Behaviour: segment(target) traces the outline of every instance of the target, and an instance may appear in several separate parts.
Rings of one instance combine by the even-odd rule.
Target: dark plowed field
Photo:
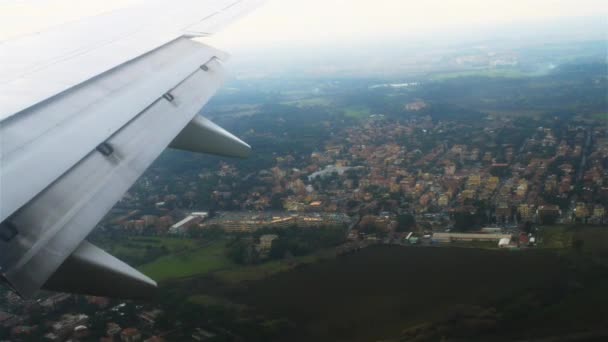
[[[294,326],[295,335],[289,336],[289,340],[300,341],[366,341],[398,336],[404,328],[443,317],[450,311],[464,305],[488,306],[502,299],[530,291],[540,292],[549,287],[563,275],[563,265],[555,254],[538,251],[499,251],[458,248],[417,248],[378,246],[332,260],[306,266],[259,281],[252,282],[231,294],[236,301],[245,303],[271,317],[288,319]]]

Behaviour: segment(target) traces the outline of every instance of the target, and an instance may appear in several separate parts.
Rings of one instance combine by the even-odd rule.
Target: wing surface
[[[221,61],[228,59],[225,53],[190,39],[192,35],[200,36],[213,32],[218,27],[256,5],[258,1],[227,1],[153,0],[87,20],[74,22],[37,35],[0,43],[0,62],[10,67],[0,73],[0,236],[0,270],[4,279],[22,296],[31,296],[42,287],[91,294],[129,297],[146,292],[155,285],[153,281],[84,240],[97,223],[167,146],[222,155],[244,157],[250,149],[247,144],[197,114],[223,82],[224,72]],[[95,284],[123,284],[124,292],[114,287],[94,286],[86,279],[97,279]],[[85,279],[73,273],[90,270]],[[92,40],[85,39],[81,32],[87,32]],[[115,28],[102,30],[114,22]]]

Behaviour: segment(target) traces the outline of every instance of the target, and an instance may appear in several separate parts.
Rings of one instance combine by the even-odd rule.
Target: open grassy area
[[[356,119],[361,119],[366,117],[370,115],[371,114],[371,110],[369,108],[361,106],[352,106],[344,109],[345,115],[348,117]]]
[[[523,117],[529,119],[538,119],[542,116],[543,112],[539,110],[507,110],[485,109],[481,109],[482,112],[486,112],[494,119],[498,119],[506,117]]]
[[[332,250],[323,250],[310,255],[298,257],[288,260],[279,260],[271,261],[256,265],[245,266],[241,265],[235,265],[233,267],[212,273],[215,278],[224,283],[233,285],[243,281],[260,280],[275,274],[293,269],[301,265],[314,263],[323,260],[333,258],[336,253]]]
[[[322,97],[314,97],[310,98],[304,98],[296,100],[293,100],[282,102],[282,104],[290,105],[294,105],[298,107],[302,107],[323,106],[329,106],[333,104],[333,103],[330,98]]]
[[[130,237],[123,237],[119,239],[100,239],[92,241],[97,245],[109,253],[126,262],[135,266],[152,261],[164,255],[167,255],[197,248],[199,242],[189,239],[166,237],[154,237],[132,236]]]
[[[557,225],[555,226],[546,226],[540,228],[540,240],[539,247],[543,248],[554,249],[570,249],[572,246],[572,242],[573,232],[568,226],[562,225]]]
[[[312,263],[324,258],[334,257],[334,253],[331,249],[319,251],[311,255],[296,257],[289,260],[283,260],[271,261],[255,265],[239,265],[228,258],[226,247],[227,241],[219,240],[211,242],[192,239],[165,237],[127,237],[117,240],[99,240],[94,242],[110,253],[136,267],[145,274],[157,281],[164,281],[199,276],[213,275],[219,281],[229,284],[234,284],[246,280],[257,280],[281,272],[289,270],[303,263]]]
[[[439,81],[463,77],[491,77],[514,78],[521,78],[525,77],[534,76],[533,74],[525,73],[515,68],[509,68],[491,69],[487,68],[487,69],[461,71],[447,72],[434,74],[430,76],[431,80]]]
[[[240,311],[246,309],[246,306],[240,304],[236,304],[224,298],[214,296],[204,295],[195,295],[188,297],[187,301],[191,303],[206,307],[220,307],[224,309],[235,310]]]
[[[217,241],[209,245],[180,252],[161,257],[150,263],[142,265],[139,269],[145,274],[158,281],[201,275],[221,269],[235,267],[235,265],[226,255],[225,248],[226,242],[222,241]]]
[[[555,249],[569,252],[572,251],[598,257],[608,257],[608,227],[604,226],[559,225],[547,226],[540,227],[539,237],[542,239],[539,247],[544,248]]]
[[[608,112],[603,112],[605,113],[597,113],[592,115],[592,118],[599,121],[608,122]]]
[[[462,315],[473,313],[476,318],[471,329],[463,332],[484,341],[489,336],[475,330],[485,324],[496,326],[502,336],[523,337],[520,329],[512,330],[511,325],[518,326],[528,318],[535,323],[525,328],[536,336],[551,336],[553,327],[547,324],[546,317],[552,317],[551,321],[559,321],[560,333],[576,332],[588,326],[594,329],[602,324],[602,317],[595,317],[592,312],[607,312],[589,309],[595,302],[607,303],[608,295],[604,295],[607,269],[601,265],[588,263],[587,252],[603,250],[608,246],[608,229],[599,227],[558,226],[542,227],[538,236],[544,239],[539,248],[517,251],[476,248],[413,248],[390,246],[374,246],[349,255],[335,257],[335,251],[329,249],[319,251],[311,255],[247,266],[233,263],[226,257],[226,241],[219,241],[159,259],[142,267],[146,273],[161,281],[173,279],[179,281],[165,282],[165,290],[181,294],[188,303],[249,319],[255,317],[264,320],[280,319],[290,329],[281,332],[278,340],[305,341],[365,341],[399,337],[402,331],[418,326],[424,326],[423,334],[433,337],[437,329],[461,327],[466,323],[451,320],[452,311]],[[584,257],[577,257],[572,246],[575,240],[583,240]],[[581,312],[590,315],[583,320],[578,319]]]

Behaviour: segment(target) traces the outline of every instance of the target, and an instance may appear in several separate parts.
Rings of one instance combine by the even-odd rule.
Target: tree
[[[540,224],[545,225],[554,225],[559,217],[559,213],[556,211],[551,211],[547,212],[542,210],[539,214],[539,218]]]
[[[475,224],[474,215],[471,214],[467,212],[457,212],[455,213],[454,214],[454,228],[459,231],[464,231],[471,230],[474,226]]]
[[[523,232],[527,233],[528,234],[532,232],[532,230],[533,226],[531,222],[527,221],[526,221],[523,226],[522,228]]]
[[[253,264],[258,262],[259,256],[252,242],[246,239],[240,239],[240,238],[229,244],[227,253],[228,257],[236,263],[241,264]]]
[[[399,232],[404,232],[412,230],[416,225],[415,217],[411,214],[407,213],[409,214],[401,214],[397,216],[397,221],[398,225],[396,230]]]
[[[377,223],[375,217],[370,215],[365,215],[361,220],[358,225],[359,230],[364,233],[370,234],[374,234],[379,232],[379,228]]]
[[[274,194],[271,199],[270,204],[271,209],[276,210],[283,210],[283,197],[279,194]]]
[[[272,242],[271,248],[269,253],[269,257],[272,259],[281,259],[285,257],[289,251],[289,243],[286,238],[280,237],[279,237]]]

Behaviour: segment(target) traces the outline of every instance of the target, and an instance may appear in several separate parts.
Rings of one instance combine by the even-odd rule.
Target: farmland
[[[258,323],[280,322],[280,333],[263,336],[260,340],[327,341],[368,341],[380,338],[402,340],[414,337],[429,341],[437,340],[439,332],[450,331],[450,336],[480,341],[488,340],[488,331],[497,331],[510,338],[552,336],[554,327],[546,324],[548,316],[565,333],[588,331],[595,335],[605,322],[603,316],[588,313],[601,311],[588,309],[598,303],[608,304],[608,297],[604,290],[608,273],[604,265],[607,231],[599,227],[553,226],[540,228],[539,236],[542,241],[537,249],[511,250],[448,247],[422,248],[395,246],[373,246],[352,254],[336,257],[331,249],[318,251],[309,255],[251,265],[239,265],[229,259],[226,252],[228,240],[211,241],[133,237],[114,245],[114,251],[133,257],[141,256],[147,250],[164,250],[168,252],[138,267],[142,271],[160,282],[161,292],[194,305],[233,319],[243,319],[247,322],[254,317]],[[527,322],[531,323],[524,329],[514,329]]]
[[[377,336],[378,331],[384,332],[386,337],[397,336],[405,328],[437,319],[462,305],[473,306],[485,306],[501,299],[516,295],[527,290],[550,287],[554,278],[558,277],[563,266],[556,255],[540,251],[523,253],[474,249],[450,248],[412,248],[379,246],[369,248],[358,253],[303,267],[255,282],[248,283],[246,287],[231,294],[232,299],[256,308],[273,317],[286,317],[295,324],[298,335],[289,338],[303,340],[331,341],[338,340],[369,340],[384,336]]]

